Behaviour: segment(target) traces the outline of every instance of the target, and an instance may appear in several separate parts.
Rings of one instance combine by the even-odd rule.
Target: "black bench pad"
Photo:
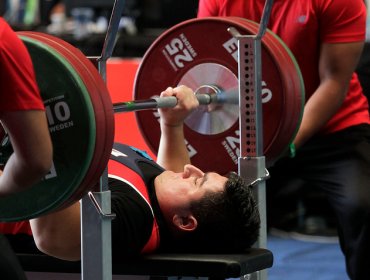
[[[161,276],[179,276],[208,277],[227,278],[238,277],[272,267],[273,261],[273,255],[269,250],[260,248],[252,248],[242,254],[180,254],[168,253],[154,254],[128,260],[113,264],[113,275],[138,275]],[[80,273],[81,269],[81,263],[61,260],[48,256],[40,254],[17,254],[22,266],[25,271],[49,272]]]

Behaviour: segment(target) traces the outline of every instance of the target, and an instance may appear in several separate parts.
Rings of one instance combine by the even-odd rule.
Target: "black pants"
[[[0,278],[2,279],[13,280],[25,280],[27,279],[25,274],[14,252],[9,244],[8,240],[2,235],[0,235]]]
[[[278,210],[286,206],[287,201],[281,202],[278,195],[285,186],[294,188],[297,184],[305,188],[320,189],[327,197],[328,207],[332,207],[337,219],[338,231],[341,249],[345,256],[348,275],[354,280],[370,279],[370,147],[370,125],[359,125],[339,132],[313,139],[298,150],[295,159],[280,159],[270,170],[271,178],[266,182],[268,224],[271,225],[277,218]],[[295,201],[290,202],[293,206]]]

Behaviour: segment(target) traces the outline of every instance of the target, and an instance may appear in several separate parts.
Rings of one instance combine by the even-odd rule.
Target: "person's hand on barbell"
[[[176,127],[181,126],[188,115],[195,109],[200,105],[192,89],[183,85],[181,85],[175,88],[169,87],[161,93],[160,97],[165,97],[172,96],[176,97],[178,101],[176,106],[172,108],[163,108],[159,109],[159,113],[161,118],[161,125],[169,127]]]
[[[173,96],[177,98],[177,103],[175,107],[171,108],[164,108],[158,109],[160,115],[161,135],[157,156],[157,163],[167,170],[171,170],[175,172],[182,172],[184,169],[184,165],[190,163],[189,153],[185,144],[184,131],[184,121],[191,112],[199,106],[199,102],[194,93],[189,87],[183,86],[179,86],[175,88],[170,87],[161,93],[160,97],[168,97]]]

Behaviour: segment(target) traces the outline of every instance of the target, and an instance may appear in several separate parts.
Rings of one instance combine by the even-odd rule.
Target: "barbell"
[[[177,98],[173,96],[166,97],[154,97],[150,99],[136,100],[125,102],[113,103],[113,109],[115,113],[126,112],[130,112],[132,111],[137,112],[141,110],[145,110],[163,108],[172,108],[176,106],[178,102]],[[210,94],[203,93],[199,94],[195,89],[195,95],[200,105],[212,105],[235,104],[239,104],[239,98],[238,93],[236,90],[228,92],[223,92],[219,90],[215,90],[215,92]]]
[[[37,81],[45,107],[54,150],[52,169],[41,181],[25,191],[0,198],[0,221],[16,221],[34,218],[43,214],[67,207],[81,198],[96,185],[108,162],[114,139],[114,113],[135,111],[137,122],[145,140],[155,154],[158,149],[160,130],[156,108],[175,106],[177,100],[172,97],[161,98],[154,93],[159,93],[169,86],[185,85],[195,90],[197,98],[202,105],[185,120],[185,136],[190,155],[193,163],[206,171],[212,170],[224,174],[232,170],[237,171],[237,151],[239,146],[238,123],[239,102],[238,85],[237,41],[227,30],[232,26],[242,34],[255,34],[258,30],[258,24],[247,20],[236,18],[206,18],[189,20],[174,26],[159,36],[144,55],[135,78],[134,91],[134,100],[112,104],[106,85],[96,68],[83,53],[68,43],[56,37],[43,33],[27,31],[17,33],[29,51],[34,65]],[[262,84],[264,151],[268,164],[280,157],[288,147],[298,128],[302,116],[304,99],[304,87],[300,71],[294,58],[283,42],[269,30],[262,40]],[[4,137],[0,157],[4,164],[12,150]]]

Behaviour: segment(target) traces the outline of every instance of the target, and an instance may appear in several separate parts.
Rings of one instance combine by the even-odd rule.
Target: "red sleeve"
[[[321,40],[326,43],[350,42],[361,41],[365,40],[366,28],[366,7],[363,0],[333,0],[329,1],[325,0],[320,0],[321,10],[323,14],[320,18],[323,21],[320,23],[321,31]]]
[[[25,234],[32,235],[32,231],[28,220],[24,221],[16,222],[0,222],[0,233],[3,234]]]
[[[198,14],[197,15],[199,18],[202,17],[218,16],[219,14],[220,5],[220,1],[216,0],[199,0],[198,10]]]
[[[31,58],[25,46],[15,33],[4,20],[0,18],[0,100],[0,110],[3,111],[29,110],[33,109],[42,110],[44,109],[43,103],[36,82],[34,70]]]

